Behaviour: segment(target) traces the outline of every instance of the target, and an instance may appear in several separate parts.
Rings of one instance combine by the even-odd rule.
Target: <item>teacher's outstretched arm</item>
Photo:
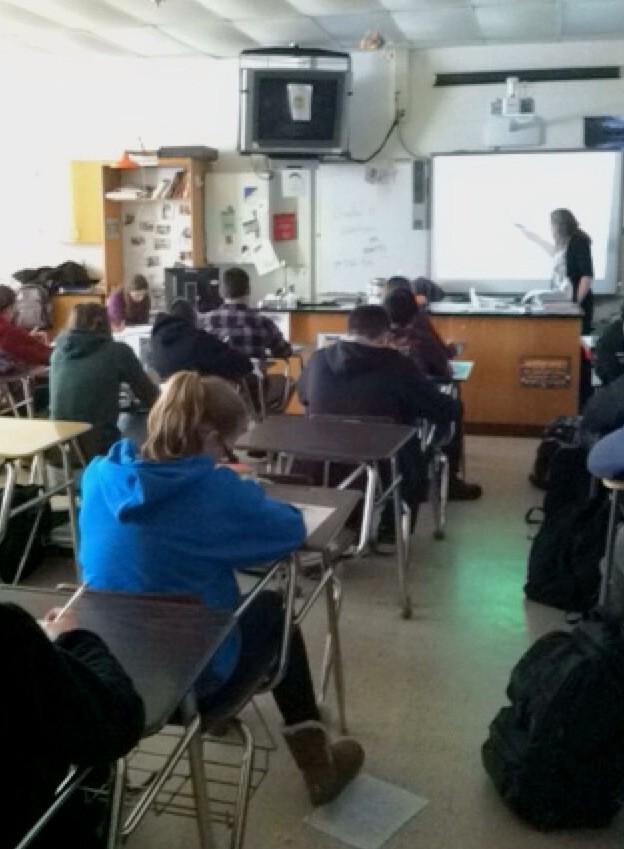
[[[527,228],[523,224],[515,222],[515,227],[530,241],[536,244],[551,256],[554,256],[556,249],[553,244]]]

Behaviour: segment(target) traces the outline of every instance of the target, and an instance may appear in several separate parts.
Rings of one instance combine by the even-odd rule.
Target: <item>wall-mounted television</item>
[[[261,153],[271,155],[298,156],[346,155],[348,148],[347,106],[351,90],[351,60],[348,54],[317,49],[289,48],[265,48],[243,51],[240,56],[240,93],[239,152],[246,154]]]

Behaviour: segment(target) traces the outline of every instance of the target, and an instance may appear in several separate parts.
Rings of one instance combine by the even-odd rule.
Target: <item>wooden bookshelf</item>
[[[136,270],[137,258],[126,256],[128,249],[124,249],[124,228],[131,216],[140,216],[142,209],[154,219],[157,204],[169,204],[177,208],[182,204],[189,206],[188,227],[184,228],[185,233],[190,227],[190,236],[185,236],[183,245],[173,245],[175,233],[161,237],[160,241],[172,242],[167,258],[174,252],[189,254],[184,263],[193,266],[206,265],[205,224],[205,175],[212,161],[217,159],[218,154],[215,150],[212,160],[183,158],[159,159],[156,164],[133,169],[121,169],[108,165],[102,166],[101,186],[103,213],[104,276],[108,292],[123,285]],[[128,185],[155,186],[163,174],[174,174],[177,169],[185,174],[186,188],[185,197],[121,199],[110,198],[106,195]],[[144,236],[146,257],[150,249],[147,243],[158,241],[160,230],[156,226]],[[164,277],[164,265],[159,265],[151,270],[150,276],[154,278]]]

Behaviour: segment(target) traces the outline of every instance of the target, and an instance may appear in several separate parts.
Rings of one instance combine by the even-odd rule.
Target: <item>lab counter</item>
[[[461,387],[466,426],[471,432],[521,434],[536,434],[555,417],[577,414],[580,359],[581,314],[575,307],[559,310],[551,308],[530,312],[515,310],[476,310],[465,304],[439,302],[434,305],[431,316],[434,326],[445,341],[463,342],[466,347],[460,358],[475,362],[471,376]],[[323,306],[276,312],[282,319],[282,326],[293,343],[316,348],[318,334],[341,334],[346,332],[349,308],[330,308]]]

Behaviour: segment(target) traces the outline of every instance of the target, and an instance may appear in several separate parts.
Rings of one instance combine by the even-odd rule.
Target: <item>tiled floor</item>
[[[345,576],[345,603],[342,620],[351,731],[365,744],[368,772],[430,799],[429,805],[388,844],[388,849],[576,849],[583,847],[621,848],[624,840],[624,819],[602,832],[542,835],[526,827],[505,810],[487,780],[480,762],[480,748],[490,721],[502,703],[511,665],[537,636],[563,622],[560,613],[523,602],[522,589],[528,544],[523,515],[540,497],[525,481],[536,444],[528,440],[471,438],[469,442],[469,477],[484,484],[485,496],[479,503],[451,505],[446,541],[433,542],[427,509],[422,515],[413,548],[414,619],[405,623],[398,616],[392,558],[372,558],[348,565]],[[302,783],[283,746],[275,757],[268,778],[252,803],[246,849],[338,849],[338,844],[312,830],[302,821],[309,809]],[[193,822],[163,819],[147,821],[128,845],[141,849],[185,849],[196,845]],[[323,609],[319,604],[305,627],[313,662],[318,664],[324,624]],[[270,700],[266,700],[267,715],[276,728],[279,722]]]

